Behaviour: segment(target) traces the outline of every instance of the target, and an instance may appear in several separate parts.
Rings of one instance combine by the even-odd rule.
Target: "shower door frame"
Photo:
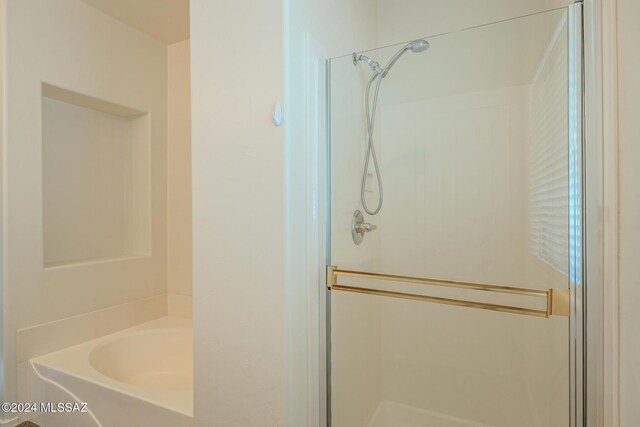
[[[584,135],[584,33],[583,6],[580,2],[567,7],[568,51],[568,89],[569,171],[569,282],[571,298],[571,304],[569,320],[569,412],[569,427],[585,426],[585,406],[584,402],[586,380],[585,375],[585,353],[586,295],[585,286],[587,278],[586,265],[587,244],[586,231],[586,195],[588,191],[586,187],[586,147]]]
[[[573,219],[570,223],[570,278],[571,310],[569,326],[570,388],[570,427],[594,427],[603,425],[601,388],[603,363],[601,352],[603,340],[602,324],[603,250],[602,220],[599,214],[603,201],[602,188],[603,179],[602,158],[601,111],[602,101],[599,89],[602,77],[599,71],[585,73],[585,61],[600,63],[600,47],[597,42],[600,38],[600,0],[586,0],[586,6],[581,0],[566,6],[567,14],[569,45],[569,79],[570,213]],[[322,156],[325,164],[324,191],[319,191],[326,196],[320,202],[320,211],[325,217],[326,230],[324,251],[319,256],[327,267],[331,262],[331,57],[326,62],[325,88],[326,102],[326,152]],[[325,290],[320,312],[324,315],[324,347],[321,357],[325,377],[319,380],[320,389],[326,397],[320,401],[326,415],[326,425],[331,427],[331,291],[326,288],[326,278],[321,275],[320,287]],[[597,326],[586,329],[588,312],[590,324]],[[590,18],[585,19],[586,12]]]

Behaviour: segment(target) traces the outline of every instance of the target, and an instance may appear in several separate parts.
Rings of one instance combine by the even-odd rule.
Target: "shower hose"
[[[376,215],[381,209],[383,202],[383,185],[374,145],[374,140],[373,136],[375,123],[376,113],[379,91],[381,86],[382,78],[381,73],[377,72],[373,74],[368,83],[365,96],[366,106],[367,136],[367,142],[366,157],[361,184],[361,202],[364,209],[369,215]],[[365,195],[366,189],[366,183],[370,165],[370,159],[372,159],[377,180],[378,190],[378,201],[375,209],[370,209],[367,204]],[[374,82],[376,83],[372,105],[370,101],[370,89]]]

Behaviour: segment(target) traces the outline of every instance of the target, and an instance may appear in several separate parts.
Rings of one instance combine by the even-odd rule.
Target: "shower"
[[[573,303],[603,293],[601,272],[584,254],[599,254],[598,217],[587,213],[598,211],[601,180],[590,164],[601,164],[598,138],[588,138],[589,118],[584,100],[593,88],[584,83],[586,41],[594,36],[584,26],[583,4],[573,3],[565,7],[458,30],[442,28],[428,36],[422,19],[434,13],[433,2],[413,2],[402,18],[395,14],[399,2],[377,2],[387,6],[376,11],[386,18],[379,22],[377,48],[330,57],[326,63],[327,151],[320,156],[326,179],[319,191],[325,195],[326,236],[319,249],[324,254],[326,272],[314,273],[324,294],[326,398],[327,421],[332,427],[465,426],[528,427],[537,418],[544,427],[582,427],[599,403],[589,400],[589,371],[601,369],[584,363],[589,356],[584,333],[598,334],[589,328],[589,305]],[[414,34],[398,44],[387,44],[399,33]],[[370,29],[368,15],[361,28]],[[455,405],[464,394],[465,405]]]
[[[379,213],[383,203],[383,184],[375,151],[373,137],[378,96],[381,85],[382,79],[386,77],[393,66],[406,51],[410,50],[415,53],[419,53],[428,49],[430,45],[426,40],[418,39],[407,44],[397,52],[393,56],[383,68],[378,62],[362,54],[353,53],[353,62],[355,66],[360,62],[365,62],[372,69],[373,73],[368,82],[365,95],[367,131],[367,145],[365,165],[363,170],[360,195],[363,208],[370,215],[375,215]],[[367,204],[365,198],[366,179],[368,174],[370,159],[373,159],[374,168],[377,180],[378,188],[378,201],[377,205],[374,209],[370,209]],[[372,84],[376,83],[372,103],[370,97],[370,92]]]

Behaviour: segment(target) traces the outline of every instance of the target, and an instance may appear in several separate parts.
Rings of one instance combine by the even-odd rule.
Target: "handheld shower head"
[[[415,53],[419,53],[424,51],[428,49],[430,45],[427,41],[422,39],[419,39],[409,43],[408,47]]]
[[[382,75],[383,79],[388,74],[390,70],[397,61],[406,51],[410,50],[415,53],[419,53],[424,51],[428,49],[431,45],[427,41],[422,39],[418,39],[411,42],[406,45],[395,54],[387,64],[384,68]]]
[[[379,63],[361,54],[353,53],[352,58],[355,67],[360,61],[366,62],[373,71],[366,88],[365,97],[367,127],[366,125],[367,147],[367,153],[361,181],[360,198],[363,207],[366,212],[371,215],[375,215],[379,213],[383,203],[383,185],[379,167],[374,146],[374,135],[376,112],[378,97],[383,78],[388,74],[391,68],[400,57],[408,50],[417,53],[422,52],[428,49],[430,45],[426,40],[420,39],[411,42],[406,45],[395,54],[384,68],[381,68]],[[378,202],[374,209],[369,208],[365,195],[370,161],[372,158],[378,185]],[[373,100],[370,99],[370,89],[375,82],[375,87]]]

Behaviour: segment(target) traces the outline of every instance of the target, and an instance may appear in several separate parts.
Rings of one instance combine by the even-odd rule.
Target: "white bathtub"
[[[88,412],[74,413],[33,413],[30,418],[35,422],[47,427],[117,427],[130,426],[193,427],[193,385],[192,328],[188,319],[164,317],[127,330],[33,359],[29,363],[31,402],[72,403],[86,401]]]

